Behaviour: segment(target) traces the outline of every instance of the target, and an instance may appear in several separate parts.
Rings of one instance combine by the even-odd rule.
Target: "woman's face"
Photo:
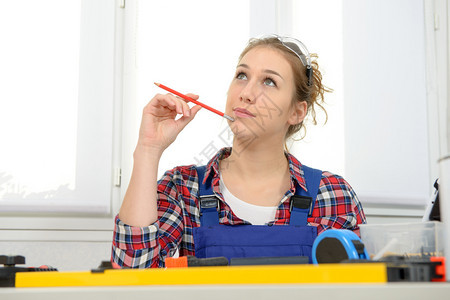
[[[306,102],[300,102],[293,106],[292,101],[295,94],[295,88],[293,74],[290,64],[279,50],[263,46],[258,46],[249,51],[241,60],[236,69],[235,75],[229,87],[226,108],[226,113],[236,119],[229,123],[235,137],[252,138],[280,138],[283,143],[286,132],[290,125],[297,124],[301,122],[305,116],[306,110]]]

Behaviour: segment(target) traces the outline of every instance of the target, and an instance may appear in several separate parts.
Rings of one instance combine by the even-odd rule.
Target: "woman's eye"
[[[264,84],[268,86],[271,86],[276,87],[276,83],[270,78],[267,78],[264,80]]]
[[[241,72],[237,74],[236,77],[238,79],[243,80],[247,79],[247,77],[245,73]]]

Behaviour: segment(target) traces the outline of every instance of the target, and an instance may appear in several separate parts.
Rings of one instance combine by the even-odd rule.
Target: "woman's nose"
[[[251,103],[255,103],[257,95],[256,94],[256,90],[255,85],[249,82],[241,92],[240,97],[240,101],[251,104]]]

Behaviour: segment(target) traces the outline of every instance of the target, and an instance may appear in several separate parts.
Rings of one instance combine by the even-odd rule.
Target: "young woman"
[[[164,266],[165,257],[179,255],[195,255],[199,257],[225,256],[229,258],[255,256],[286,256],[301,255],[311,257],[311,246],[318,233],[330,228],[349,229],[359,233],[358,224],[365,223],[364,213],[355,193],[349,184],[340,176],[306,167],[285,150],[286,139],[304,127],[303,120],[310,113],[315,122],[315,108],[319,106],[327,89],[322,84],[317,62],[312,60],[303,44],[295,39],[273,36],[251,40],[240,56],[235,75],[229,87],[225,114],[234,117],[234,122],[229,121],[229,125],[234,134],[233,147],[220,150],[206,166],[180,166],[166,172],[157,183],[158,163],[163,152],[200,110],[199,106],[189,107],[183,100],[172,95],[156,95],[144,109],[138,143],[134,153],[134,166],[129,186],[115,224],[112,257],[113,263],[118,266],[143,268]],[[175,121],[177,114],[183,115]],[[189,94],[196,100],[197,95]]]

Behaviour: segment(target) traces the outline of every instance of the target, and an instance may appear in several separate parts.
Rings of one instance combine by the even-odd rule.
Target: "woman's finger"
[[[189,118],[193,113],[193,108],[196,114],[201,107],[197,105],[191,108],[188,104],[188,101],[170,93],[165,94],[158,94],[147,104],[148,108],[145,108],[145,111],[154,115],[155,116],[167,116],[167,111],[164,112],[164,110],[172,111],[173,113],[181,115]],[[198,100],[199,96],[191,93],[186,95],[194,100]]]
[[[157,109],[160,108],[165,108],[170,110],[176,113],[177,114],[183,114],[183,105],[181,100],[175,96],[171,94],[166,94],[164,95],[158,94],[150,101],[149,105]]]
[[[185,115],[183,116],[178,120],[177,121],[179,124],[181,128],[183,128],[191,121],[192,121],[197,113],[202,107],[198,105],[196,105],[190,109],[190,115]]]
[[[185,110],[185,114],[188,116],[190,116],[192,112],[191,113],[191,108],[189,107],[187,103],[189,102],[188,100],[184,99],[183,98],[185,105],[183,105],[183,106]],[[194,99],[192,100],[196,100],[200,97],[198,95],[190,93],[186,94],[186,96],[189,96],[187,97]]]
[[[180,114],[182,114],[189,117],[191,114],[191,109],[188,104],[190,101],[180,97],[176,96],[174,96],[174,99],[181,105],[182,111],[182,112],[178,110],[176,111]],[[199,97],[198,95],[189,93],[185,95],[194,100],[197,100]]]

